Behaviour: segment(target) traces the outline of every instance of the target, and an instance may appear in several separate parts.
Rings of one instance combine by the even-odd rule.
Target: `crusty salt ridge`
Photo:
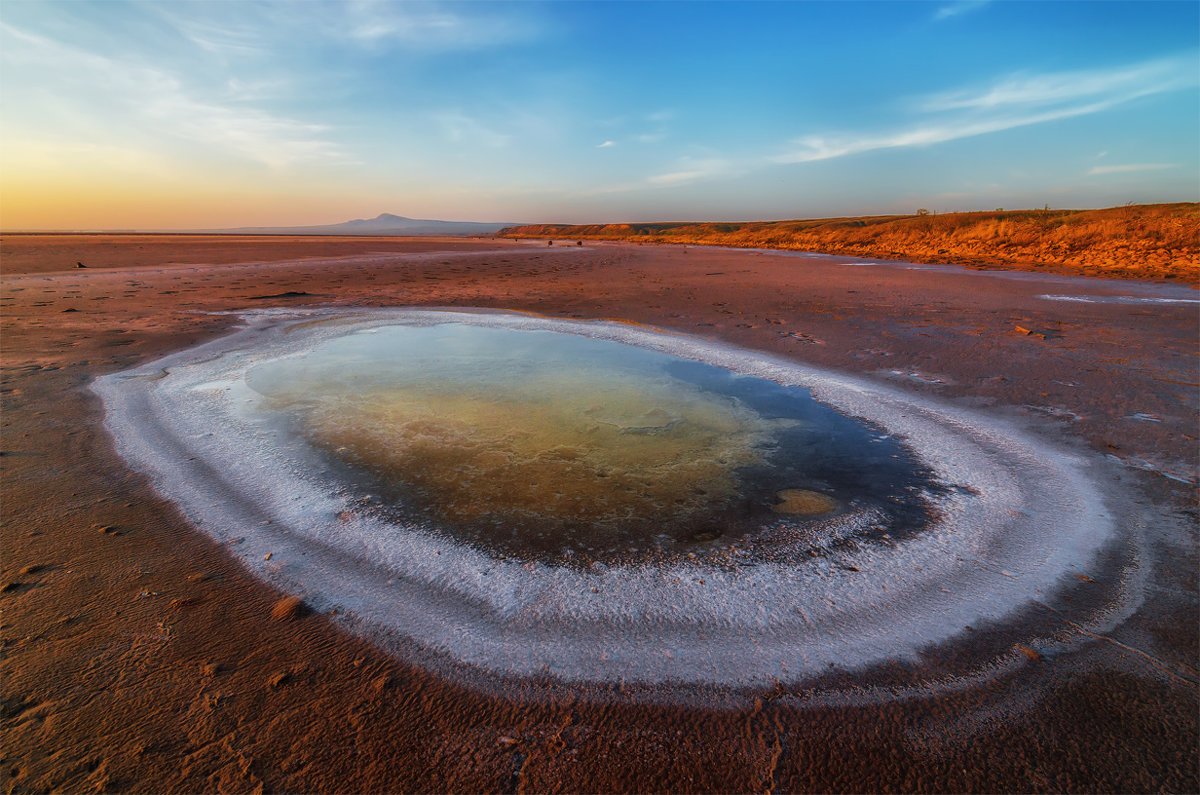
[[[569,681],[754,685],[810,679],[833,665],[858,670],[892,659],[912,659],[924,649],[956,638],[965,626],[999,622],[1035,601],[1049,601],[1071,567],[1086,567],[1117,531],[1099,487],[1084,474],[1089,460],[1045,444],[1009,422],[933,403],[886,387],[717,343],[612,323],[578,323],[511,314],[391,310],[352,313],[318,310],[247,313],[248,328],[222,339],[95,382],[118,450],[206,532],[224,543],[256,574],[321,609],[337,608],[359,632],[401,635],[452,660],[502,676],[549,675]],[[241,380],[248,367],[264,359],[298,355],[329,336],[385,325],[443,322],[573,333],[631,344],[806,388],[822,401],[897,433],[941,480],[971,489],[936,498],[940,517],[921,533],[892,547],[868,545],[838,555],[839,568],[822,557],[793,563],[754,561],[735,567],[681,561],[663,567],[635,564],[586,571],[500,559],[411,527],[398,527],[357,512],[347,496],[332,489],[307,451],[256,420],[257,396]],[[1107,621],[1119,620],[1132,606],[1112,605]]]
[[[1084,303],[1107,303],[1136,305],[1141,304],[1185,304],[1200,304],[1200,299],[1190,298],[1143,296],[1111,295],[1076,295],[1054,294],[1042,294],[1035,297],[1045,300]]]

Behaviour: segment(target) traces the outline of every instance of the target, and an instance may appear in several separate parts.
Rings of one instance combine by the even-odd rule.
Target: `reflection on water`
[[[801,517],[828,513],[853,501],[874,503],[893,512],[912,504],[913,465],[895,441],[812,400],[805,391],[632,346],[567,334],[448,324],[429,326],[390,326],[351,333],[325,342],[305,355],[263,362],[250,372],[246,381],[292,429],[357,474],[358,485],[384,498],[389,509],[407,519],[422,519],[475,544],[520,555],[573,554],[600,556],[640,548],[686,545],[745,534],[766,521],[804,521]]]

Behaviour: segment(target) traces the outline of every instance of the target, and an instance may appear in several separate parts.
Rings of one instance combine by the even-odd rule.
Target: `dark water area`
[[[853,418],[813,398],[809,390],[761,378],[739,375],[715,366],[694,361],[678,360],[666,364],[669,374],[712,392],[734,398],[766,419],[793,420],[776,431],[763,462],[741,468],[738,472],[743,500],[743,520],[762,521],[762,505],[769,505],[777,492],[790,487],[832,495],[840,504],[878,510],[887,519],[865,530],[865,537],[900,539],[917,530],[927,519],[927,505],[921,495],[936,493],[945,488],[895,436],[859,418]]]

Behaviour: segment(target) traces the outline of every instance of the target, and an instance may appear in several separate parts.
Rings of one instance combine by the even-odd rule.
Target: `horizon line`
[[[1039,212],[1077,212],[1176,205],[1200,205],[1200,201],[1164,201],[1093,207],[1052,207],[1047,204],[1042,207],[959,210],[930,210],[907,213],[886,213],[728,220],[694,219],[567,222],[551,221],[519,222],[449,221],[438,219],[420,219],[398,216],[407,220],[437,223],[496,226],[502,229],[526,226],[608,226],[638,224],[697,224],[730,223],[745,224],[824,220],[911,217],[946,215]],[[375,220],[371,219],[352,219],[348,221],[326,224],[306,224],[290,226],[271,226],[267,225],[221,228],[90,228],[68,229],[61,228],[43,229],[36,228],[0,229],[1,235],[61,234],[66,235],[112,234],[151,235],[156,234],[224,236],[229,235],[274,236],[293,235],[359,237],[455,237],[488,236],[483,232],[460,234],[390,234],[386,232],[358,232],[343,230],[323,232],[301,231],[333,227],[359,220]],[[395,214],[385,212],[376,217]]]

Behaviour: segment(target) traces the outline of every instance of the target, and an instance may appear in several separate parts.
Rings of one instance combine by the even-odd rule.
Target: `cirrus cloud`
[[[793,139],[789,148],[771,159],[778,163],[799,163],[825,160],[875,150],[929,145],[1101,112],[1146,96],[1196,87],[1200,79],[1197,75],[1197,54],[1193,52],[1120,67],[1007,77],[987,87],[928,95],[914,104],[919,120],[909,126],[883,132],[810,134]]]
[[[1113,174],[1163,170],[1177,167],[1177,164],[1167,163],[1145,163],[1143,164],[1120,164],[1097,166],[1090,169],[1087,174],[1092,176]]]

